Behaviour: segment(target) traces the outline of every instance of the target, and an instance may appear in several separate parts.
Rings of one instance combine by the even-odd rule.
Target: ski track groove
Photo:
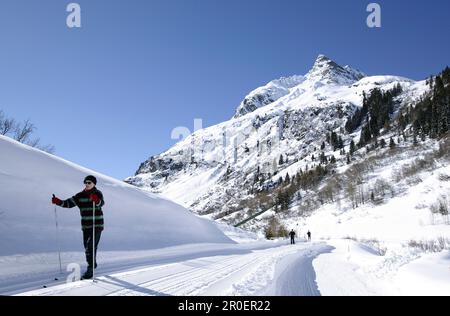
[[[247,258],[245,263],[242,265],[242,258],[238,257],[235,257],[228,259],[224,262],[217,262],[211,265],[198,267],[153,280],[148,282],[143,282],[136,285],[138,286],[147,288],[151,286],[152,290],[172,295],[192,295],[192,293],[200,291],[206,288],[210,285],[231,275],[245,269],[252,264],[257,264],[265,259],[263,253],[259,254],[253,254]],[[109,295],[126,295],[134,293],[133,289],[123,289],[107,294]],[[192,285],[197,283],[196,280],[200,280],[200,285]],[[162,287],[158,287],[159,283],[166,285]],[[215,270],[207,275],[208,270]],[[187,275],[192,275],[188,278],[186,278]],[[172,283],[167,284],[168,281]]]
[[[200,271],[200,269],[203,273],[206,268],[203,265],[202,267],[192,268],[181,272],[177,272],[166,275],[152,280],[139,283],[136,284],[135,288],[142,287],[146,287],[159,284],[162,284],[166,282],[177,278],[184,277],[195,271]],[[119,289],[108,294],[108,296],[111,295],[117,295],[117,293],[124,292],[133,292],[133,289]],[[236,260],[236,258],[230,258],[228,259],[227,259],[223,262],[221,264],[232,261]],[[144,273],[149,271],[150,270],[146,270],[144,271],[140,271],[134,274],[135,275],[140,273]],[[158,267],[161,269],[166,268],[167,266],[165,267]],[[193,278],[189,278],[188,281],[190,282]],[[129,275],[132,274],[131,272]]]
[[[180,290],[178,286],[178,290],[175,295],[195,295],[194,293],[198,292],[204,289],[218,281],[226,278],[233,274],[245,269],[252,264],[257,264],[265,258],[260,257],[256,257],[258,258],[253,258],[244,264],[243,265],[234,263],[227,266],[214,272],[214,273],[208,275],[208,279],[204,279],[200,285],[189,291],[189,287],[192,280],[196,280],[200,278],[204,278],[204,273],[192,279],[185,280],[179,283],[183,285]],[[186,288],[187,285],[188,292],[181,292],[180,294],[181,289]],[[169,287],[171,288],[161,290],[163,291],[167,291],[175,289],[174,287]],[[237,261],[240,261],[237,257]],[[198,272],[204,272],[203,270]]]

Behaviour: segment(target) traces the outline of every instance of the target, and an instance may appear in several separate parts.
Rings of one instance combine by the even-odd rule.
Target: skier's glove
[[[58,198],[54,196],[52,198],[52,204],[61,205],[62,203],[62,201]]]
[[[94,202],[96,203],[94,204],[99,204],[100,202],[100,198],[95,194],[91,194],[90,196],[90,200]]]

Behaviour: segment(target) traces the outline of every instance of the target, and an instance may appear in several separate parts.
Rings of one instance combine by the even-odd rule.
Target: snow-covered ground
[[[423,181],[383,205],[342,212],[322,209],[306,219],[302,226],[313,230],[313,242],[304,242],[302,233],[296,245],[290,245],[288,240],[266,241],[251,233],[200,218],[179,205],[168,200],[21,144],[0,136],[1,229],[0,234],[0,294],[39,295],[327,295],[450,295],[450,254],[446,251],[432,253],[408,244],[399,243],[397,239],[415,238],[418,243],[425,237],[436,238],[448,236],[448,226],[434,218],[432,223],[425,206],[435,200],[438,193],[432,193],[440,185],[439,193],[449,185],[438,179],[439,175],[450,171],[445,165],[431,174],[421,175]],[[59,270],[53,205],[49,203],[52,192],[64,198],[80,190],[80,183],[86,174],[96,175],[107,202],[105,207],[106,229],[100,245],[98,258],[97,281],[77,281],[75,273],[80,265],[83,273],[84,254],[82,250],[78,211],[58,209],[63,274]],[[361,238],[379,237],[379,243]],[[342,239],[346,234],[359,240]]]
[[[417,250],[403,247],[390,250],[383,256],[375,249],[367,245],[351,240],[330,240],[326,242],[335,249],[331,252],[318,257],[313,263],[317,276],[317,283],[322,295],[336,295],[340,296],[351,295],[415,295],[426,296],[430,295],[445,296],[450,296],[450,252],[432,253],[424,254]]]
[[[275,267],[286,258],[293,255],[299,256],[317,254],[328,249],[325,245],[320,243],[311,245],[300,244],[292,246],[285,241],[246,244],[226,247],[210,245],[204,247],[210,248],[210,254],[206,257],[204,253],[192,259],[180,254],[164,263],[160,263],[123,272],[104,275],[99,270],[99,276],[96,283],[91,281],[80,281],[63,284],[48,288],[22,293],[22,295],[201,295],[259,295],[264,294],[268,291],[275,293],[282,291],[283,284],[272,283]],[[290,293],[308,295],[317,293],[317,287],[311,289],[307,288],[304,292]],[[310,284],[315,284],[313,274],[306,271],[305,278],[310,279]],[[159,254],[154,254],[154,258],[160,257],[164,251]],[[197,246],[198,252],[203,246]],[[309,263],[312,271],[311,259]],[[314,293],[308,291],[316,289]]]
[[[68,273],[60,277],[60,282],[51,282],[50,275],[47,283],[42,279],[40,284],[47,284],[48,288],[39,288],[38,283],[28,283],[29,288],[34,290],[23,292],[11,288],[8,294],[27,295],[115,295],[144,295],[155,296],[180,295],[209,296],[213,295],[242,296],[258,295],[269,296],[364,295],[450,295],[450,256],[446,253],[420,255],[412,251],[402,254],[395,252],[382,256],[372,248],[364,244],[350,240],[334,240],[306,243],[301,241],[295,245],[289,245],[287,239],[274,242],[257,242],[235,245],[197,245],[193,247],[176,247],[128,256],[124,253],[113,259],[104,253],[102,268],[98,270],[98,277],[95,282],[90,280],[65,282]]]

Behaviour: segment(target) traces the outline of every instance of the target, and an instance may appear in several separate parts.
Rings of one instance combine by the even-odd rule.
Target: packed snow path
[[[262,249],[260,244],[258,249],[238,252],[230,250],[228,254],[206,256],[170,263],[164,263],[127,271],[109,274],[100,274],[96,281],[87,280],[53,286],[48,288],[21,293],[21,295],[99,295],[103,296],[150,295],[154,296],[175,295],[314,295],[321,295],[315,281],[316,277],[311,261],[320,254],[330,252],[333,248],[323,243],[300,243],[295,245],[273,245]]]
[[[269,288],[264,294],[271,296],[321,296],[316,280],[316,274],[314,270],[312,262],[317,256],[317,249],[310,249],[312,250],[304,251],[301,255],[295,254],[286,257],[277,267],[277,271],[274,278],[275,286]],[[323,245],[320,249],[320,253],[330,252],[335,248]]]

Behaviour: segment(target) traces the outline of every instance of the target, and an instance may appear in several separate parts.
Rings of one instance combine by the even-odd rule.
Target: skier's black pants
[[[291,244],[295,244],[295,240],[292,236],[291,239]]]
[[[92,236],[93,232],[92,229],[86,229],[88,230],[83,230],[83,242],[85,250],[86,260],[88,264],[89,267],[92,267],[92,256],[93,248],[92,250],[93,244],[93,240]],[[101,235],[102,231],[100,230],[95,230],[95,266],[97,265],[96,258],[97,250]]]

